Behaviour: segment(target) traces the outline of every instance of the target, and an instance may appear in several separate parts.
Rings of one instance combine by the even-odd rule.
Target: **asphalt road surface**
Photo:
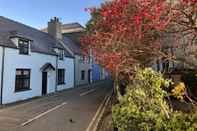
[[[100,81],[89,86],[85,86],[61,92],[56,93],[52,95],[43,97],[28,101],[16,104],[0,109],[0,131],[86,131],[86,130],[93,118],[97,110],[107,94],[111,93],[112,86],[110,81]]]

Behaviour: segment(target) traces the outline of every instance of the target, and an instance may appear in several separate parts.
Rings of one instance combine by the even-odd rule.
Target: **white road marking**
[[[93,92],[97,90],[96,89],[92,89],[88,91],[80,94],[80,96],[84,96]]]
[[[108,99],[110,98],[108,94],[107,96],[105,96],[104,100],[102,102],[97,110],[97,111],[90,123],[87,128],[86,131],[90,131],[95,131],[97,129],[95,128],[96,126],[95,127],[93,127],[96,121],[97,119],[100,115],[101,114],[105,111],[104,110],[103,106],[105,106],[105,103],[110,100]],[[92,130],[92,126],[93,128],[93,130]]]
[[[66,102],[65,102],[61,104],[54,107],[55,108],[50,109],[47,111],[42,113],[31,119],[30,119],[27,121],[21,124],[21,126],[25,126],[34,121],[38,119],[51,112],[67,104]]]

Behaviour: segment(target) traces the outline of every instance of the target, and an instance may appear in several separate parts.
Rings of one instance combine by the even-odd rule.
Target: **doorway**
[[[88,73],[88,81],[90,85],[91,82],[91,70],[89,68]]]
[[[47,72],[42,72],[42,95],[46,95],[47,93]]]

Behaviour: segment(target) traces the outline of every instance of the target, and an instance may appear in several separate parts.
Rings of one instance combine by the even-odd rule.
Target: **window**
[[[60,49],[62,50],[59,50],[59,60],[63,60],[64,58],[64,50]]]
[[[24,91],[25,90],[29,90],[30,88],[30,69],[16,69],[16,75],[15,88],[15,92]]]
[[[58,85],[63,84],[65,84],[64,79],[65,81],[65,69],[58,69]]]
[[[19,46],[19,54],[28,55],[29,53],[29,41],[25,40],[19,39],[18,48]]]
[[[85,80],[85,71],[83,69],[81,72],[81,80]]]
[[[85,56],[80,56],[79,59],[79,63],[84,63],[85,61]]]
[[[89,56],[88,58],[88,62],[90,65],[91,61],[91,56]]]

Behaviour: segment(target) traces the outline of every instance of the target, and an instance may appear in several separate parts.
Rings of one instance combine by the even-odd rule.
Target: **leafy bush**
[[[192,96],[193,94],[193,97],[197,97],[197,71],[190,71],[186,73],[183,75],[183,80],[185,83],[189,88],[188,89]]]
[[[114,106],[112,110],[112,113],[114,125],[116,127],[121,131],[140,131],[159,130],[163,131],[170,130],[175,131],[188,130],[192,131],[195,130],[195,122],[197,119],[197,115],[193,115],[185,114],[181,112],[174,112],[169,106],[165,99],[169,95],[164,89],[169,87],[170,81],[164,79],[160,73],[154,72],[152,69],[148,68],[146,69],[138,71],[133,81],[133,84],[127,86],[127,94],[120,99],[120,103]]]
[[[173,91],[170,92],[172,92],[172,96],[180,100],[183,100],[184,99],[184,95],[186,90],[185,85],[183,82],[180,82],[179,84],[174,87],[175,88],[171,90]]]

